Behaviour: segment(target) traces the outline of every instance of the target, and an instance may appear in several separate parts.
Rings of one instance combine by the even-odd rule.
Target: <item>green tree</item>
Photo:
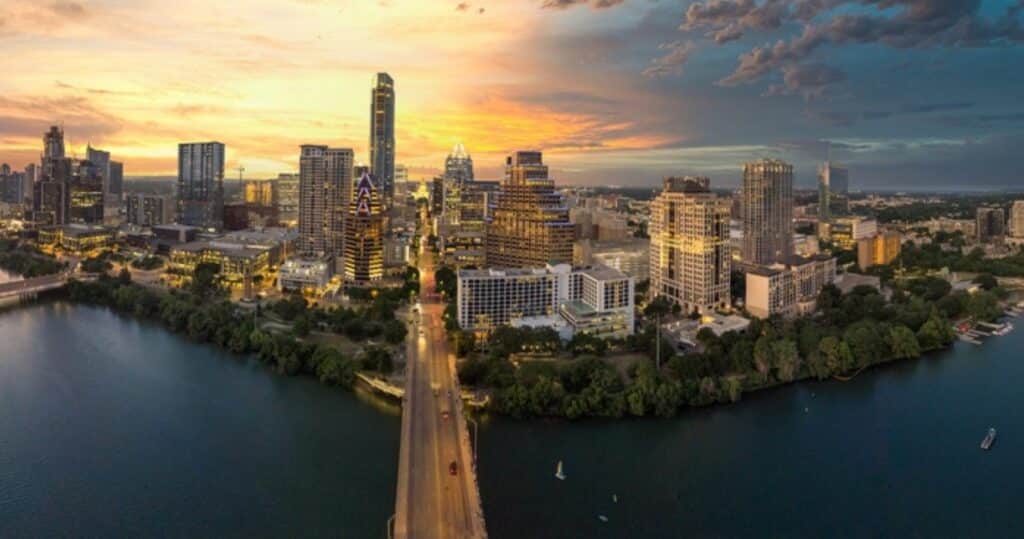
[[[898,325],[889,329],[889,345],[893,359],[908,359],[920,357],[921,352],[921,348],[914,332],[907,327],[902,325]]]

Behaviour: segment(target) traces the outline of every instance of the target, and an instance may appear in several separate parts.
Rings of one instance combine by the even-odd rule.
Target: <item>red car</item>
[[[454,476],[457,475],[457,465],[455,461],[452,461],[449,466],[449,473]]]

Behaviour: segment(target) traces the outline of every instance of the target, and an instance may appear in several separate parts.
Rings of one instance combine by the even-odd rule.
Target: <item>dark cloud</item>
[[[81,3],[70,1],[64,1],[63,0],[54,2],[49,5],[49,9],[54,13],[61,16],[72,18],[84,18],[89,16],[89,14]]]
[[[457,5],[455,9],[456,11],[463,12],[468,11],[471,6],[467,3],[466,2],[462,2],[458,4]]]
[[[827,88],[831,85],[845,80],[846,76],[842,71],[823,64],[815,63],[808,64],[795,64],[787,65],[782,68],[783,76],[783,84],[770,86],[767,93],[771,95],[785,95],[798,94],[804,96],[808,100],[822,97]]]
[[[709,37],[720,44],[739,39],[746,30],[776,30],[790,23],[803,25],[802,33],[793,38],[755,47],[739,57],[739,64],[732,73],[718,82],[725,87],[751,83],[778,71],[785,79],[812,73],[825,74],[820,68],[794,67],[809,62],[812,55],[823,45],[878,44],[901,49],[943,47],[950,48],[999,46],[1009,43],[1024,42],[1024,32],[1020,19],[1023,2],[1012,5],[995,18],[981,15],[981,0],[765,0],[758,4],[755,0],[709,0],[691,4],[685,14],[681,30],[707,29]],[[775,87],[774,93],[791,85],[784,80],[784,85]]]
[[[689,41],[685,42],[676,41],[674,42],[661,44],[658,49],[666,51],[663,56],[652,60],[652,65],[644,70],[642,74],[646,77],[656,78],[671,75],[679,75],[682,71],[682,67],[688,60],[694,49],[694,43]]]
[[[935,102],[937,103],[908,104],[896,109],[888,110],[844,111],[814,111],[808,112],[809,116],[828,125],[839,126],[850,126],[860,121],[883,120],[899,116],[916,115],[924,115],[937,112],[947,112],[968,109],[976,105],[971,102]]]
[[[543,9],[549,9],[564,10],[575,6],[588,4],[595,9],[604,9],[616,6],[621,4],[626,0],[543,0],[541,7]]]

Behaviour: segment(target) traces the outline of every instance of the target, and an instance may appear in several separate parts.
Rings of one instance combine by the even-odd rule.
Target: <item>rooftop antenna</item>
[[[236,170],[238,171],[239,175],[239,182],[242,183],[243,181],[243,173],[245,172],[245,168],[240,163],[238,167]]]

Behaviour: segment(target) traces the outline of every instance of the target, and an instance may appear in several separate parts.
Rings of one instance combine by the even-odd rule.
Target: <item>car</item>
[[[443,419],[446,420],[448,420],[450,416],[450,414],[448,410],[444,410],[441,414]]]
[[[452,461],[449,466],[449,471],[450,475],[454,476],[457,475],[457,471],[458,471],[456,462]]]

